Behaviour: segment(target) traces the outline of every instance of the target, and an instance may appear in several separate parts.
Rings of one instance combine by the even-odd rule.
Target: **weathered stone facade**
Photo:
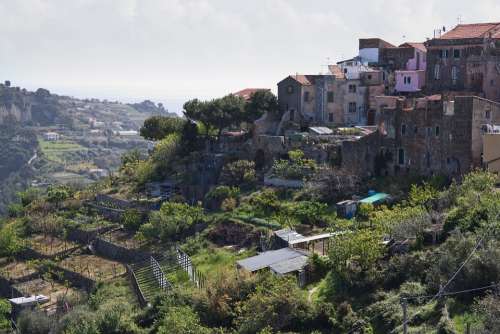
[[[426,98],[412,99],[395,98],[395,105],[379,108],[377,115],[378,132],[382,138],[379,154],[383,155],[385,159],[380,159],[380,171],[387,174],[414,173],[422,175],[442,174],[451,175],[458,175],[467,172],[473,168],[482,166],[482,129],[485,124],[494,124],[500,122],[500,104],[482,98],[470,96],[456,96],[453,101],[443,101],[440,96],[431,96]]]
[[[487,23],[483,24],[459,25],[441,37],[432,39],[425,43],[428,50],[426,89],[429,93],[440,93],[448,91],[467,91],[494,101],[500,102],[500,23]]]
[[[305,126],[326,124],[335,126],[354,125],[363,125],[367,124],[369,106],[372,98],[384,92],[383,75],[381,71],[372,70],[361,73],[358,78],[354,79],[339,78],[335,75],[302,75],[290,76],[278,83],[278,98],[280,107],[290,120]]]

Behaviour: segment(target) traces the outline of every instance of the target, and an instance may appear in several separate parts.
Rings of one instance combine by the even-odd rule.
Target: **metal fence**
[[[191,281],[199,288],[205,288],[206,279],[204,275],[196,269],[191,260],[189,256],[180,249],[181,248],[176,247],[177,256],[177,260],[180,267],[185,271],[186,271]]]
[[[165,290],[166,291],[172,289],[172,285],[170,283],[167,279],[164,273],[159,264],[153,256],[151,256],[150,259],[150,264],[153,274],[161,289]]]

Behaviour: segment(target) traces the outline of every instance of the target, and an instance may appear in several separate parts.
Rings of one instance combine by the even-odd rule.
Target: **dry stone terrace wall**
[[[121,246],[105,240],[101,238],[96,238],[92,244],[96,254],[102,257],[125,263],[131,263],[140,261],[147,258],[152,255],[146,252],[133,249],[129,249],[125,247]]]

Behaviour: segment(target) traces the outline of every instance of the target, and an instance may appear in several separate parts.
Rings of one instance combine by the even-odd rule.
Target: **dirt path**
[[[312,298],[313,294],[317,291],[319,287],[317,286],[308,291],[308,302],[311,303],[312,303]]]

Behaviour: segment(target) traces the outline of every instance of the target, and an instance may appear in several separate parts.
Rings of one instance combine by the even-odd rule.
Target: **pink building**
[[[423,43],[404,43],[398,47],[413,48],[413,57],[409,59],[406,63],[405,69],[397,71],[395,71],[395,77],[396,83],[395,90],[398,92],[419,92],[425,84],[426,66],[426,55],[427,53],[426,48]]]
[[[420,91],[425,84],[425,76],[426,70],[408,70],[406,71],[395,71],[396,81],[395,91],[399,92],[416,92]]]

